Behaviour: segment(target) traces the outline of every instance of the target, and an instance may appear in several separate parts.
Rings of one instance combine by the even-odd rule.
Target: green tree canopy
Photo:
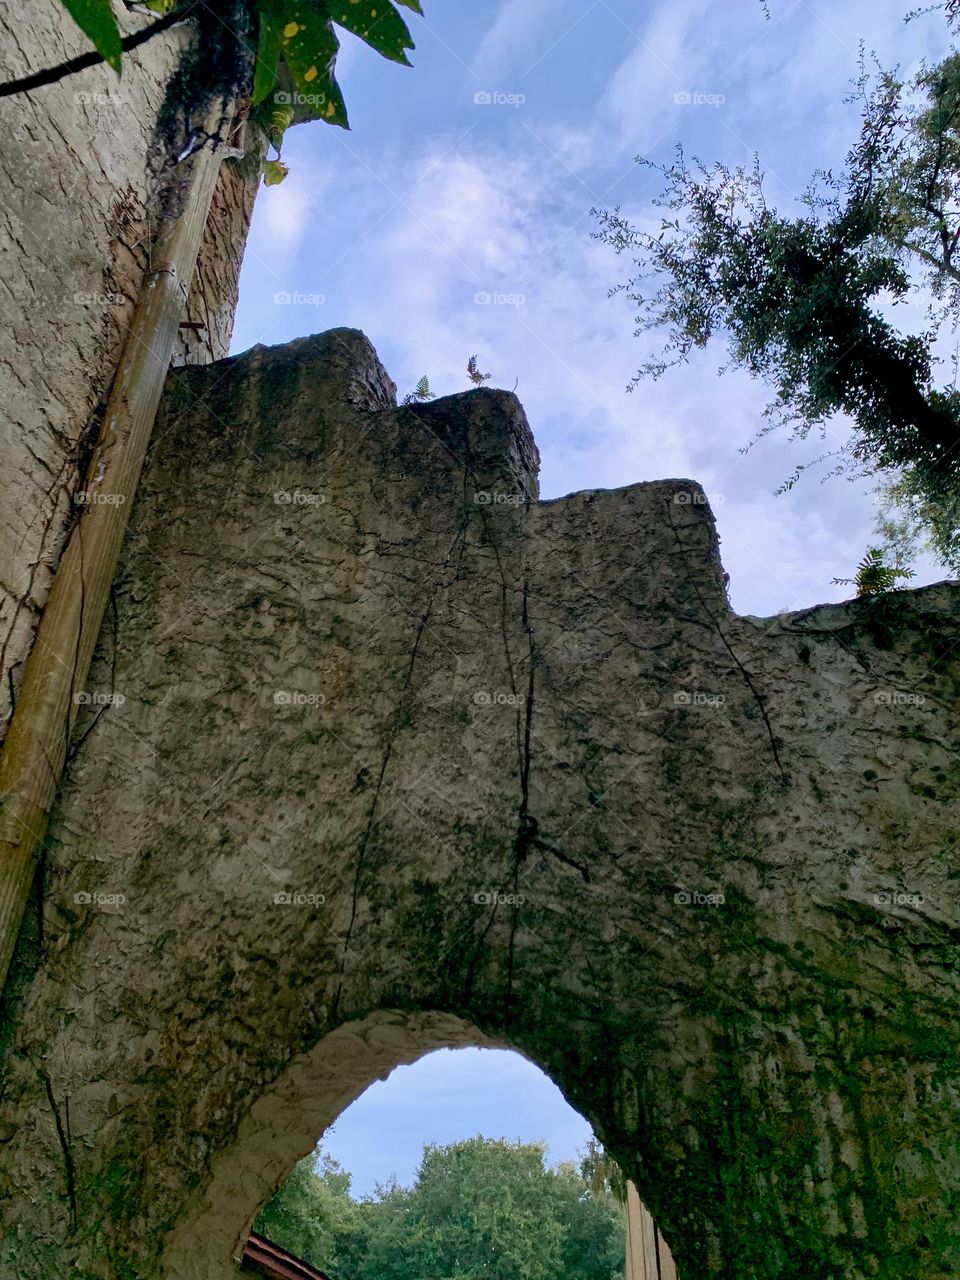
[[[731,363],[766,382],[774,392],[767,429],[787,422],[800,440],[838,413],[849,415],[855,432],[838,464],[884,485],[914,528],[919,524],[942,561],[960,571],[960,395],[954,378],[938,379],[937,339],[956,327],[960,311],[960,56],[953,48],[943,60],[906,81],[880,68],[870,75],[864,59],[851,101],[860,104],[860,133],[841,170],[820,170],[800,200],[800,212],[780,213],[767,199],[759,160],[750,169],[687,160],[681,148],[668,166],[653,165],[666,184],[655,204],[664,212],[656,229],[635,226],[617,210],[594,210],[600,225],[597,237],[633,258],[637,271],[623,286],[638,307],[637,332],[666,331],[666,348],[643,365],[633,381],[660,375],[718,336],[726,339]],[[923,333],[902,333],[891,318],[892,304],[930,298]]]
[[[348,1196],[349,1178],[324,1156],[317,1172],[304,1160],[257,1219],[256,1229],[341,1280],[615,1280],[624,1266],[624,1224],[622,1211],[594,1166],[603,1154],[594,1148],[594,1164],[546,1166],[544,1144],[514,1143],[477,1137],[445,1146],[427,1145],[413,1185],[408,1188],[393,1183],[378,1188],[375,1196],[357,1205]]]
[[[357,1232],[361,1221],[360,1208],[350,1195],[351,1175],[342,1169],[337,1161],[325,1153],[320,1152],[309,1155],[298,1162],[282,1185],[261,1211],[253,1226],[257,1232],[323,1271],[334,1274],[337,1267],[337,1240]]]

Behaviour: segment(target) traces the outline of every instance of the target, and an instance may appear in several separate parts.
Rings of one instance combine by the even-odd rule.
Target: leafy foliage
[[[283,181],[288,175],[289,171],[288,167],[278,158],[276,159],[265,159],[262,167],[264,182],[265,186],[272,186],[277,185]]]
[[[426,1145],[415,1183],[409,1190],[395,1185],[380,1189],[377,1201],[365,1207],[364,1229],[340,1255],[340,1274],[353,1280],[470,1280],[480,1276],[490,1280],[612,1280],[621,1274],[624,1261],[624,1226],[620,1211],[608,1194],[595,1194],[571,1164],[547,1169],[543,1144],[510,1143],[477,1137],[445,1147]]]
[[[618,1205],[625,1205],[627,1196],[627,1179],[619,1165],[613,1158],[598,1142],[595,1137],[591,1137],[580,1161],[579,1170],[581,1176],[594,1194],[601,1195],[609,1192]]]
[[[286,1180],[261,1211],[254,1224],[254,1230],[321,1270],[329,1271],[336,1266],[337,1238],[350,1236],[360,1225],[361,1209],[349,1194],[351,1177],[329,1154],[309,1155],[297,1163]]]
[[[479,370],[477,355],[471,355],[467,364],[467,373],[470,380],[475,386],[481,386],[492,376],[488,373],[481,373]]]
[[[567,1163],[548,1169],[543,1144],[508,1143],[478,1137],[446,1146],[426,1145],[414,1185],[406,1189],[394,1183],[378,1189],[375,1197],[358,1204],[349,1198],[349,1177],[325,1156],[315,1171],[310,1158],[301,1162],[257,1219],[256,1229],[339,1280],[564,1280],[619,1280],[624,1262],[624,1224],[622,1212],[605,1184],[594,1185],[591,1176]],[[592,1159],[603,1159],[596,1147]]]
[[[841,411],[852,419],[855,434],[838,467],[883,480],[914,498],[913,513],[919,519],[942,513],[926,530],[939,556],[959,569],[957,513],[960,505],[960,395],[955,384],[934,385],[936,337],[960,318],[960,55],[953,51],[938,66],[924,67],[908,85],[887,71],[869,76],[864,63],[850,100],[859,103],[862,129],[841,173],[820,171],[802,197],[800,214],[782,215],[768,203],[758,161],[751,170],[687,160],[680,148],[672,165],[652,166],[666,182],[656,203],[665,212],[656,231],[632,225],[616,211],[598,211],[598,238],[634,258],[638,271],[623,287],[638,307],[637,335],[652,329],[666,330],[666,349],[643,365],[633,381],[658,376],[724,334],[732,362],[774,388],[767,430],[786,422],[800,440]],[[923,334],[902,334],[887,317],[891,305],[915,299],[923,289],[932,297]]]
[[[892,481],[881,485],[877,493],[881,504],[875,529],[889,557],[900,563],[913,559],[924,550],[931,550],[955,572],[960,572],[960,497],[946,494],[938,500],[929,499],[917,491],[908,472]]]
[[[290,103],[293,98],[301,109],[298,118],[315,118],[349,128],[343,96],[333,73],[339,44],[334,28],[336,24],[353,33],[384,57],[410,66],[406,51],[415,47],[398,5],[422,14],[419,0],[246,0],[256,20],[257,38],[251,99],[254,107],[273,96],[275,104]],[[110,0],[61,0],[63,4],[114,70],[121,71],[121,37]],[[177,0],[147,0],[144,6],[162,14],[177,8]],[[279,152],[282,129],[277,137],[275,124],[272,135],[264,129]],[[255,115],[254,120],[263,126],[263,115]],[[184,14],[194,6],[183,3]],[[283,86],[288,79],[293,91]]]
[[[121,69],[121,36],[112,7],[111,0],[63,0],[64,7],[110,66],[119,73]]]
[[[428,376],[424,375],[418,382],[413,390],[404,397],[403,404],[408,405],[414,403],[420,403],[428,401],[434,397],[433,393],[430,388]]]
[[[859,564],[855,579],[833,579],[836,585],[855,585],[858,597],[874,596],[895,590],[900,580],[908,580],[915,575],[912,569],[895,564],[887,564],[884,552],[881,548],[870,548]]]
[[[405,51],[414,47],[409,31],[392,0],[257,0],[258,36],[252,97],[252,118],[264,131],[268,140],[274,147],[279,162],[284,131],[294,117],[291,109],[289,121],[279,129],[275,122],[277,106],[296,105],[300,118],[317,118],[344,128],[349,127],[345,101],[335,77],[335,66],[339,45],[334,29],[335,23],[354,33],[386,58],[410,65]],[[267,183],[280,182],[287,172],[284,165],[264,172]],[[420,13],[419,0],[395,0]],[[286,71],[293,90],[279,87]]]
[[[326,0],[330,21],[350,31],[375,48],[384,56],[405,65],[410,65],[405,49],[412,47],[409,32],[402,18],[389,3],[384,4],[383,0]],[[413,9],[419,6],[409,5]]]

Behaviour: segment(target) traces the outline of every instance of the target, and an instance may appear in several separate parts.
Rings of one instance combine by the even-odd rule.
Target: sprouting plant
[[[476,386],[481,386],[492,376],[488,373],[480,373],[478,363],[478,359],[477,355],[471,355],[468,361],[467,368],[467,372],[471,382]]]
[[[402,402],[405,405],[416,403],[422,403],[434,398],[434,394],[431,390],[429,384],[428,376],[424,375],[418,382],[413,390],[405,396]]]
[[[260,129],[266,143],[273,147],[276,153],[275,158],[264,158],[262,165],[265,186],[278,185],[287,175],[288,169],[281,159],[281,151],[285,131],[293,123],[294,111],[290,105],[267,100],[251,107],[249,119],[251,123]]]
[[[834,585],[855,585],[858,597],[874,596],[898,589],[898,581],[914,578],[914,570],[897,562],[891,565],[887,564],[883,550],[878,548],[870,548],[859,563],[855,577],[851,579],[832,579]]]

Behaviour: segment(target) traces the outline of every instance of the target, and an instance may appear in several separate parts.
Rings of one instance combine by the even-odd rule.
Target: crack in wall
[[[337,989],[331,1003],[331,1016],[335,1017],[339,1011],[348,954],[358,911],[361,878],[363,873],[367,851],[372,833],[397,730],[396,716],[412,684],[413,674],[422,639],[428,625],[438,595],[457,581],[461,560],[459,556],[452,582],[446,582],[441,578],[434,584],[424,614],[419,620],[404,681],[400,693],[400,702],[395,713],[385,748],[366,826],[360,840],[353,882],[351,913],[344,940]],[[461,558],[467,524],[463,521],[457,531],[441,567],[441,574],[449,567],[459,545]]]
[[[695,576],[691,576],[691,580],[694,590],[703,609],[724,646],[732,659],[755,700],[766,728],[772,752],[782,783],[789,784],[790,778],[784,768],[778,749],[776,736],[765,705],[765,700],[757,688],[749,672],[740,660],[723,631],[718,618],[714,614],[704,597]],[[665,504],[668,521],[682,554],[686,556],[689,552],[684,545],[674,521],[670,502]]]
[[[57,1136],[63,1158],[68,1199],[70,1205],[71,1229],[75,1234],[78,1226],[78,1213],[76,1183],[76,1172],[71,1147],[71,1140],[69,1132],[69,1098],[65,1102],[67,1121],[65,1128],[55,1097],[49,1073],[44,1069],[38,1069],[54,1119]]]

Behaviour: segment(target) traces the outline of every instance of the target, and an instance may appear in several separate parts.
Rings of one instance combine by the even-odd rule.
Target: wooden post
[[[628,1180],[626,1203],[626,1253],[625,1280],[677,1280],[676,1268],[668,1247],[645,1206],[641,1202],[635,1185]]]
[[[643,1243],[643,1209],[636,1188],[632,1182],[628,1180],[625,1206],[626,1214],[626,1255],[625,1280],[651,1280],[646,1264]],[[655,1270],[651,1279],[656,1280]]]
[[[185,162],[190,166],[183,185],[183,213],[163,224],[116,372],[86,486],[84,507],[60,561],[25,669],[22,685],[0,758],[0,990],[4,985],[33,879],[37,853],[58,788],[77,709],[103,619],[128,520],[192,278],[221,163],[227,151],[218,138],[226,111],[220,101],[204,126],[212,137]]]

